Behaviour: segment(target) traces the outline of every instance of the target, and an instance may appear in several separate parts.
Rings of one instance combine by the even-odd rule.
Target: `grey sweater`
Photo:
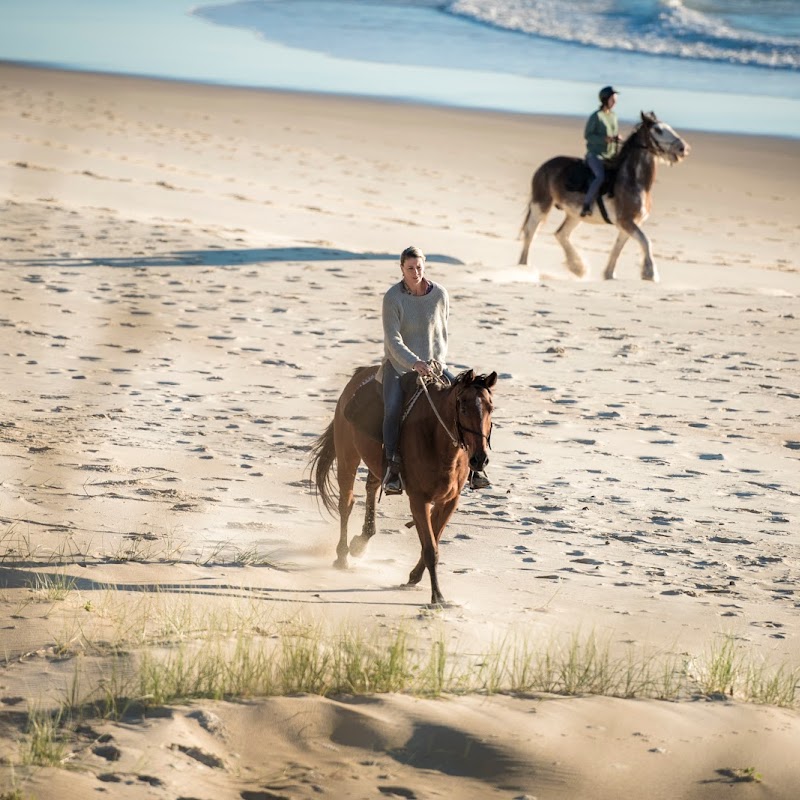
[[[389,361],[400,375],[410,371],[417,361],[435,360],[445,365],[447,354],[447,323],[449,315],[449,298],[445,288],[431,281],[431,290],[426,294],[419,297],[410,293],[401,280],[389,289],[384,296],[382,313],[384,334],[384,362]],[[382,370],[377,379],[382,378]]]

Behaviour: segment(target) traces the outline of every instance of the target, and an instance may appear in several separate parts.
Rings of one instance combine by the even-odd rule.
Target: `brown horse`
[[[478,375],[469,370],[458,375],[452,385],[430,385],[426,396],[419,396],[401,426],[400,447],[403,463],[401,474],[421,546],[421,557],[410,573],[407,586],[418,584],[425,569],[429,572],[432,592],[431,605],[440,605],[445,602],[437,578],[438,546],[443,530],[456,509],[470,469],[481,470],[489,463],[486,449],[491,436],[492,390],[498,374]],[[331,473],[335,463],[338,486],[338,511],[340,518],[340,535],[335,566],[346,569],[348,552],[354,556],[360,555],[375,532],[375,499],[385,468],[382,443],[361,432],[346,419],[344,410],[358,388],[375,377],[377,366],[356,369],[339,399],[332,422],[314,445],[310,462],[312,481],[323,504],[333,514],[337,506]],[[357,469],[362,460],[368,466],[366,512],[361,534],[353,538],[348,549],[347,524],[354,502],[353,490]]]
[[[640,122],[623,144],[619,153],[607,166],[609,177],[615,174],[611,188],[612,195],[604,199],[609,222],[615,224],[619,231],[604,272],[605,279],[614,279],[617,259],[628,238],[632,237],[640,244],[644,257],[641,276],[644,280],[658,281],[658,274],[653,260],[650,241],[639,226],[648,218],[651,208],[651,192],[655,177],[657,160],[676,163],[688,155],[690,147],[669,125],[658,120],[653,112],[642,113]],[[568,267],[577,277],[584,277],[587,266],[568,238],[581,221],[602,225],[605,220],[597,208],[590,217],[581,217],[580,213],[586,191],[577,174],[588,169],[580,158],[560,156],[543,163],[533,174],[531,198],[521,232],[523,243],[519,264],[527,264],[529,248],[538,229],[553,206],[564,211],[567,216],[555,234],[565,253]]]

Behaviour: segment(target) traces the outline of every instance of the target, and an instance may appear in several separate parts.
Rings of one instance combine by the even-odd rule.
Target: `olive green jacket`
[[[592,153],[604,160],[608,160],[615,155],[617,148],[616,142],[606,142],[606,137],[618,137],[619,129],[617,115],[612,111],[605,111],[598,109],[587,120],[584,133],[587,145],[587,152]]]

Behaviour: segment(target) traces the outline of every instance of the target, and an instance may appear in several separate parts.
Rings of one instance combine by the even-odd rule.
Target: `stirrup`
[[[387,467],[382,483],[383,492],[387,495],[399,495],[403,493],[403,486],[402,479],[399,472],[399,465],[390,463]]]

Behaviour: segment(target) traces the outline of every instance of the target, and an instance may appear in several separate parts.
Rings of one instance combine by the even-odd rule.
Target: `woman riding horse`
[[[381,382],[384,404],[383,439],[387,467],[383,482],[383,490],[388,495],[402,494],[401,459],[398,446],[403,402],[402,375],[412,370],[424,378],[432,375],[428,362],[433,360],[442,364],[445,376],[452,382],[454,376],[447,371],[445,361],[447,354],[447,325],[449,313],[449,296],[444,287],[427,279],[425,275],[425,256],[419,248],[412,246],[405,248],[400,257],[402,280],[388,289],[383,300],[384,359],[376,379]],[[472,489],[488,488],[491,484],[483,473],[473,471],[470,475],[470,485]]]
[[[613,110],[618,92],[611,86],[606,86],[599,91],[600,107],[587,120],[584,133],[587,149],[585,160],[593,174],[593,179],[586,194],[581,212],[582,217],[591,216],[592,206],[602,186],[605,176],[605,163],[614,157],[620,140],[618,119]]]
[[[617,260],[627,240],[631,238],[638,242],[644,257],[640,274],[643,279],[657,282],[658,276],[649,239],[641,227],[650,214],[657,162],[677,163],[686,157],[690,150],[689,144],[666,123],[659,120],[653,112],[641,112],[641,121],[627,138],[613,161],[615,171],[613,194],[604,199],[605,213],[581,217],[581,202],[585,200],[583,181],[586,168],[583,159],[564,156],[553,157],[537,168],[532,177],[530,198],[521,231],[523,242],[519,264],[527,264],[530,247],[538,230],[553,207],[564,211],[565,218],[554,234],[564,250],[568,267],[577,277],[584,277],[588,268],[570,239],[571,233],[583,222],[594,224],[613,224],[619,229],[604,272],[605,279],[615,278]]]

